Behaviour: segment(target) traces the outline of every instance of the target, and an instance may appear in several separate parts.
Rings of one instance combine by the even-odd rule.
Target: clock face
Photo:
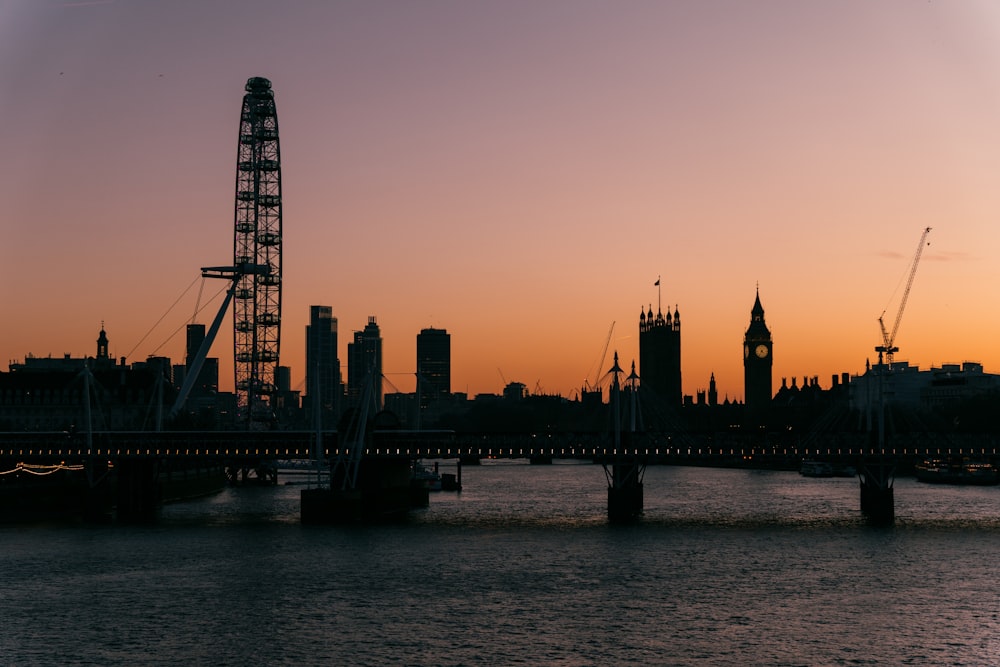
[[[760,344],[755,349],[755,354],[760,358],[765,358],[768,354],[769,351],[766,345]]]
[[[746,359],[749,355],[750,351],[749,345],[744,345],[744,356]]]

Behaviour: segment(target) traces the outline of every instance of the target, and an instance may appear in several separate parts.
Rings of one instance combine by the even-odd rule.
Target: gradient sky
[[[638,315],[658,298],[654,282],[661,275],[663,304],[681,310],[684,393],[705,389],[714,371],[721,396],[743,399],[742,343],[757,285],[775,343],[774,389],[783,378],[861,373],[879,341],[878,316],[893,320],[922,228],[933,227],[898,334],[899,359],[926,367],[972,360],[1000,373],[1000,264],[1000,4],[992,1],[527,1],[273,2],[261,0],[0,0],[0,287],[3,309],[0,349],[8,358],[93,354],[103,320],[115,355],[137,362],[152,354],[183,358],[183,327],[196,310],[200,267],[231,264],[238,120],[246,78],[267,76],[275,89],[281,140],[284,205],[284,283],[282,359],[301,388],[309,304],[330,304],[339,320],[341,360],[352,333],[376,315],[384,337],[384,370],[395,387],[412,392],[416,334],[429,325],[451,332],[453,391],[500,392],[502,378],[570,397],[593,378],[610,326],[622,366],[637,358]],[[212,354],[221,358],[223,388],[232,389],[231,317]],[[206,283],[201,304],[224,285]]]

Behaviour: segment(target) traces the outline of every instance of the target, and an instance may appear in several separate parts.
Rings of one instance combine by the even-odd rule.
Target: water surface
[[[1000,488],[927,486],[905,478],[896,481],[896,526],[870,528],[860,516],[858,482],[852,479],[808,479],[789,472],[650,467],[645,478],[645,515],[635,526],[609,526],[606,520],[606,482],[600,465],[530,466],[499,462],[463,470],[463,493],[432,493],[430,505],[400,524],[344,527],[301,526],[298,517],[299,486],[230,489],[210,498],[164,508],[159,524],[148,526],[41,525],[0,527],[0,663],[96,665],[484,665],[740,664],[785,665],[986,665],[1000,656],[1000,597],[997,586],[1000,539]]]

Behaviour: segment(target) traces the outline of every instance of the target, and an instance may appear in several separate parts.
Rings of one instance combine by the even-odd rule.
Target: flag
[[[660,279],[658,278],[656,282],[655,281],[654,286],[659,286],[660,284]]]

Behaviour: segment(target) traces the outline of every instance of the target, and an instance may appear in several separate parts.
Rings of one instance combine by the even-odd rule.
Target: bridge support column
[[[455,491],[460,492],[462,489],[462,459],[458,458],[456,464],[456,473],[452,474],[448,473],[443,473],[441,476],[442,491]]]
[[[84,500],[83,512],[85,521],[93,523],[105,523],[111,520],[113,501],[109,476],[109,466],[106,458],[93,458],[84,462],[87,484]]]
[[[129,522],[146,521],[154,519],[162,503],[161,487],[158,477],[158,464],[157,460],[141,459],[120,459],[116,466],[117,487],[116,496],[117,517],[119,521]]]
[[[356,480],[345,479],[345,468],[332,466],[331,487],[324,489],[306,489],[301,492],[301,518],[303,523],[318,524],[340,523],[360,521],[374,521],[403,515],[413,506],[411,461],[407,457],[377,458],[361,458]]]
[[[881,458],[875,460],[863,462],[859,470],[860,484],[860,496],[861,510],[871,524],[878,525],[892,525],[894,521],[894,501],[893,484],[896,465]]]
[[[608,481],[608,517],[610,522],[617,523],[633,521],[643,513],[643,485],[642,480],[646,464],[632,461],[616,461],[609,466],[605,463],[605,470]]]

